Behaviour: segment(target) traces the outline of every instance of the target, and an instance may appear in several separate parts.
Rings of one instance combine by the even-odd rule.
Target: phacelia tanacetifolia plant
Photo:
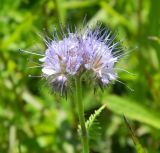
[[[120,51],[117,47],[119,44],[119,42],[113,44],[114,36],[109,32],[103,29],[102,31],[99,25],[94,31],[88,27],[84,30],[79,32],[77,31],[74,33],[69,32],[67,35],[63,35],[63,40],[54,39],[50,42],[46,42],[47,48],[44,57],[39,60],[43,62],[42,70],[43,76],[47,79],[49,83],[53,88],[53,90],[58,91],[62,96],[66,90],[68,83],[69,85],[70,78],[75,78],[78,76],[80,77],[86,72],[91,74],[87,76],[91,78],[96,86],[98,84],[104,86],[108,84],[113,80],[116,80],[117,76],[114,70],[114,66],[118,59],[116,53]]]
[[[42,66],[42,76],[47,79],[48,82],[54,91],[60,93],[61,97],[67,94],[68,90],[72,90],[70,87],[71,82],[74,83],[75,90],[68,93],[70,94],[74,94],[76,98],[75,99],[75,104],[77,108],[81,130],[81,136],[83,147],[83,153],[89,153],[88,134],[86,127],[84,115],[84,111],[82,95],[82,79],[84,81],[91,80],[91,85],[95,87],[100,86],[101,88],[107,85],[112,81],[117,79],[117,75],[114,68],[115,64],[118,60],[121,50],[119,46],[119,42],[114,42],[115,36],[110,32],[103,28],[98,24],[94,31],[89,27],[85,28],[82,30],[76,30],[72,32],[67,28],[67,33],[62,35],[62,39],[55,37],[49,41],[45,40],[47,47],[45,54],[40,56],[44,56],[40,59]]]

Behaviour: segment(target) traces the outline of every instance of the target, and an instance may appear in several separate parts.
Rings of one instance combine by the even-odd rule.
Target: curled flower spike
[[[103,29],[101,30],[99,25],[94,31],[87,27],[84,31],[79,31],[81,32],[75,31],[74,33],[70,32],[63,36],[62,40],[55,39],[50,42],[47,42],[47,48],[45,52],[45,56],[39,60],[44,63],[42,65],[42,70],[43,76],[47,79],[49,83],[53,88],[54,90],[60,92],[62,96],[65,91],[66,93],[68,82],[69,82],[69,78],[78,75],[82,75],[82,72],[90,72],[92,77],[87,79],[93,80],[96,83],[100,84],[103,86],[109,84],[109,82],[117,79],[117,75],[114,71],[114,66],[118,59],[118,58],[113,55],[113,51],[115,51],[119,43],[113,43],[114,37],[107,31]]]
[[[43,69],[42,67],[43,76],[46,77],[49,82],[53,87],[53,89],[60,91],[61,95],[63,95],[63,94],[66,89],[68,78],[69,77],[75,75],[77,72],[82,63],[81,51],[79,48],[79,42],[77,37],[75,34],[69,33],[67,39],[66,37],[59,41],[55,40],[54,40],[49,44],[47,49],[45,53],[45,57],[39,60],[43,62]]]
[[[114,37],[115,36],[111,36],[110,38],[110,33],[107,33],[109,32],[102,30],[102,32],[98,26],[97,29],[94,31],[93,31],[89,28],[87,28],[81,37],[81,45],[83,52],[83,59],[84,67],[88,70],[92,70],[97,79],[104,85],[108,84],[111,80],[116,80],[117,76],[115,72],[114,71],[114,66],[117,61],[117,57],[114,57],[112,53],[113,53],[113,50],[117,47],[118,43],[113,43]]]

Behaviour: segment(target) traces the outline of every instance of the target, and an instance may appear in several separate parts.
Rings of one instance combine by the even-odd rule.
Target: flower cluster
[[[116,80],[117,76],[114,70],[114,66],[118,59],[118,57],[114,55],[115,51],[119,43],[114,43],[114,39],[115,37],[108,32],[98,26],[95,30],[91,30],[88,26],[85,30],[78,32],[73,32],[75,33],[68,32],[67,36],[65,35],[62,40],[53,39],[51,42],[47,42],[47,47],[44,57],[39,61],[43,62],[42,67],[43,76],[47,78],[47,79],[54,89],[60,91],[61,95],[66,89],[69,78],[78,75],[82,75],[82,73],[88,72],[91,74],[93,81],[97,81],[101,83],[103,86],[108,84],[112,80]]]

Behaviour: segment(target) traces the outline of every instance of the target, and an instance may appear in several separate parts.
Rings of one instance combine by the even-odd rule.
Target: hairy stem
[[[88,135],[85,124],[84,109],[82,99],[82,90],[81,83],[81,79],[78,75],[76,78],[76,83],[75,81],[76,85],[76,101],[78,113],[80,125],[81,127],[81,138],[83,146],[83,153],[89,153],[88,137]]]

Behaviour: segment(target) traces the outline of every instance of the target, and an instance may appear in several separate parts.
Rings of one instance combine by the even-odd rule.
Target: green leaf
[[[102,105],[97,111],[96,109],[92,115],[91,113],[91,115],[87,121],[85,122],[86,128],[88,132],[89,136],[89,140],[92,141],[93,144],[93,141],[97,141],[97,140],[100,135],[100,130],[99,121],[98,123],[97,118],[106,107],[105,103],[104,105]],[[78,127],[78,131],[81,132],[81,128],[79,124]]]
[[[87,120],[85,124],[86,124],[86,127],[88,131],[92,126],[96,119],[104,109],[106,106],[107,105],[104,105],[102,106],[97,110],[95,110],[94,114],[91,114],[91,115],[88,120]]]
[[[144,123],[145,123],[155,128],[160,129],[160,115],[155,113],[153,110],[151,110],[139,102],[136,102],[134,101],[123,97],[123,98],[116,96],[112,95],[108,95],[108,97],[104,97],[102,102],[108,106],[106,107],[115,113],[120,115],[124,115],[128,118]]]
[[[102,106],[92,114],[91,115],[88,120],[87,120],[85,124],[86,124],[87,132],[88,130],[90,144],[93,144],[98,141],[101,135],[101,127],[97,119],[97,118],[106,107],[106,105],[104,105]]]

